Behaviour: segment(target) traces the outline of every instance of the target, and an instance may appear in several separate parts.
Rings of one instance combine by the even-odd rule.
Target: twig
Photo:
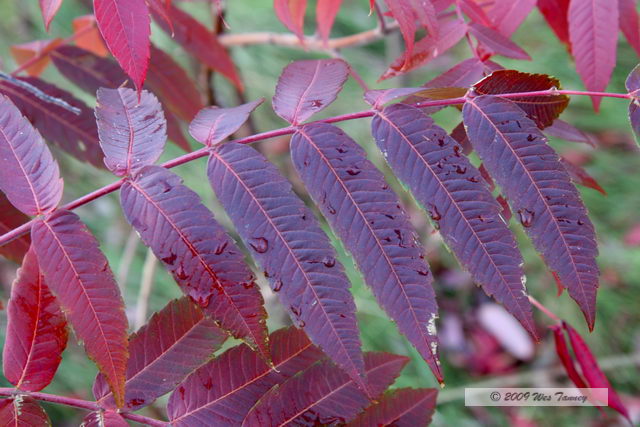
[[[148,309],[148,303],[151,291],[153,287],[157,263],[157,259],[151,250],[148,248],[143,269],[141,283],[137,303],[134,322],[134,326],[136,330],[143,326],[146,322],[146,318]]]
[[[529,295],[528,298],[532,305],[533,305],[554,321],[560,323],[561,319],[533,297],[533,296]]]

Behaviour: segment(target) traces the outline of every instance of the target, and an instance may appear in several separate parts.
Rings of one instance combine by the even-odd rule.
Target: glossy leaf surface
[[[208,107],[199,112],[190,124],[189,129],[191,136],[199,142],[209,147],[217,144],[238,130],[248,119],[250,115],[263,101],[263,99],[258,100],[235,107],[228,108]]]
[[[402,427],[411,427],[423,425],[429,425],[436,406],[437,389],[416,389],[402,388],[387,393],[375,403],[369,407],[355,419],[348,424],[349,427],[391,426]]]

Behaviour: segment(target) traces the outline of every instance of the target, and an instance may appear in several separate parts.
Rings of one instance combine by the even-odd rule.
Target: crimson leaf
[[[53,63],[60,73],[77,86],[89,93],[94,95],[100,87],[113,88],[117,88],[123,85],[127,82],[127,77],[117,65],[114,61],[98,56],[91,52],[75,46],[68,45],[64,45],[57,48],[50,53]]]
[[[100,88],[97,93],[96,116],[101,148],[105,154],[104,163],[117,176],[132,175],[143,167],[156,161],[162,153],[166,140],[166,123],[161,105],[153,94],[143,90],[137,94],[132,89],[124,88],[114,89]]]
[[[0,95],[0,189],[14,206],[28,215],[38,215],[47,213],[56,208],[62,196],[63,184],[59,174],[59,168],[39,133],[25,118],[9,98]]]
[[[186,379],[170,397],[168,407],[169,418],[175,427],[199,425],[237,426],[241,424],[245,416],[262,395],[275,385],[279,384],[313,364],[324,355],[309,341],[304,332],[292,327],[273,332],[270,337],[272,368],[246,345],[237,346],[227,351],[199,369]]]
[[[316,11],[316,17],[318,32],[321,38],[322,38],[326,44],[328,41],[333,23],[342,3],[342,0],[326,0],[317,2]]]
[[[361,351],[353,298],[349,291],[349,282],[327,237],[321,229],[313,214],[291,190],[291,186],[262,155],[250,147],[234,143],[226,143],[211,151],[208,167],[208,177],[213,189],[251,254],[264,269],[274,292],[279,292],[280,299],[296,324],[303,327],[312,342],[319,346],[358,383],[364,388],[362,375],[364,367]]]
[[[640,65],[637,65],[629,74],[626,80],[626,87],[631,96],[629,108],[629,117],[631,126],[638,144],[640,144],[640,69]]]
[[[49,418],[44,410],[35,399],[25,395],[19,395],[14,397],[0,400],[0,425],[6,426],[23,427],[48,427],[52,425]]]
[[[427,209],[432,220],[437,225],[444,240],[464,267],[470,272],[475,282],[482,286],[484,291],[506,307],[532,335],[536,334],[530,306],[523,283],[522,258],[516,244],[515,239],[500,215],[500,207],[487,188],[480,174],[463,154],[460,146],[441,128],[416,108],[400,104],[395,104],[378,113],[372,124],[372,132],[387,161],[396,174],[410,189],[420,203]]]
[[[511,58],[525,60],[531,60],[531,57],[520,47],[512,41],[498,32],[492,29],[476,23],[469,24],[469,32],[484,46],[496,54]]]
[[[567,15],[568,15],[569,4],[571,0],[537,0],[537,4],[538,8],[545,19],[560,41],[568,45],[570,44],[569,38],[568,19]]]
[[[342,370],[338,369],[329,359],[319,362],[292,378],[268,391],[255,405],[244,419],[243,426],[271,425],[305,425],[344,424],[352,419],[369,404],[369,399]],[[366,353],[365,358],[365,368],[369,385],[373,396],[379,396],[392,383],[409,360],[408,358],[384,353]]]
[[[307,0],[274,0],[274,10],[278,19],[282,22],[284,26],[297,35],[300,40],[302,40],[304,36],[303,31],[305,13],[307,4]]]
[[[386,426],[407,427],[411,427],[423,425],[429,425],[436,406],[437,389],[416,389],[402,388],[387,393],[374,404],[369,407],[355,419],[348,424],[349,427]]]
[[[597,142],[594,137],[585,132],[578,129],[563,120],[556,119],[552,125],[544,129],[545,135],[563,139],[567,141],[586,143],[593,147],[597,147]]]
[[[64,316],[54,297],[49,290],[40,271],[35,253],[32,249],[26,255],[11,289],[11,297],[8,304],[7,333],[3,351],[3,362],[4,374],[8,381],[21,390],[34,392],[43,389],[51,382],[61,360],[62,353],[66,347],[68,335]]]
[[[0,233],[6,233],[27,222],[30,218],[14,207],[6,197],[4,193],[0,191]],[[28,234],[0,247],[0,256],[3,256],[17,263],[21,263],[30,246],[30,238]]]
[[[32,228],[33,243],[40,267],[45,276],[46,283],[56,296],[79,340],[84,343],[85,351],[106,377],[119,407],[124,404],[124,387],[127,352],[127,321],[124,311],[123,301],[107,260],[100,250],[96,240],[76,215],[70,212],[58,210],[44,219],[35,223]]]
[[[326,59],[322,60],[304,60],[290,63],[283,71],[278,81],[272,107],[279,116],[293,125],[297,125],[305,121],[317,112],[323,109],[335,100],[341,90],[349,75],[349,67],[346,62],[339,59]]]
[[[48,31],[51,22],[54,18],[58,11],[62,3],[62,0],[39,0],[39,3],[45,25],[46,30]]]
[[[590,329],[595,325],[595,306],[599,272],[595,258],[598,253],[594,228],[576,189],[554,150],[547,144],[546,139],[533,121],[526,117],[525,112],[508,100],[491,96],[482,96],[468,100],[463,107],[464,121],[470,141],[491,175],[501,187],[514,212],[518,214],[520,222],[551,270],[558,274],[560,280],[583,311]]]
[[[423,259],[423,250],[405,212],[400,206],[398,198],[389,187],[380,171],[366,159],[365,151],[337,127],[323,123],[314,123],[302,127],[291,140],[291,155],[294,166],[315,202],[352,255],[380,304],[426,360],[438,380],[442,383],[442,376],[436,351],[437,341],[435,322],[437,315],[437,306],[432,284],[432,276],[428,266]]]
[[[564,157],[560,157],[561,162],[569,174],[573,182],[595,190],[599,192],[604,195],[608,194],[591,175],[581,166],[573,163]]]
[[[122,68],[132,79],[138,91],[141,91],[148,70],[150,55],[150,22],[149,11],[144,0],[93,0],[95,15],[98,26],[107,46]]]
[[[629,43],[638,54],[640,54],[640,18],[636,6],[635,0],[619,0],[619,10],[620,28]]]
[[[129,341],[130,357],[127,364],[125,394],[125,406],[133,411],[152,403],[155,399],[172,390],[193,371],[209,360],[214,352],[219,349],[228,336],[216,326],[214,321],[204,315],[202,311],[187,298],[170,301],[162,310],[151,317],[146,325],[130,336]],[[113,406],[113,399],[104,376],[99,373],[93,388],[94,395],[101,405]]]
[[[505,37],[510,37],[516,30],[536,5],[536,0],[496,0],[496,1],[492,8],[488,10],[488,15],[492,20],[498,31]]]
[[[92,412],[86,415],[82,422],[81,427],[128,427],[129,425],[126,421],[118,412],[111,410],[97,410],[99,411]]]
[[[263,300],[252,273],[244,262],[242,254],[195,193],[181,183],[181,178],[160,166],[148,166],[140,171],[134,180],[125,182],[121,191],[121,204],[127,219],[138,232],[143,240],[172,274],[184,293],[190,297],[213,319],[223,328],[230,331],[235,337],[244,339],[268,358],[267,335],[265,324],[266,313],[263,306]]]
[[[252,111],[256,109],[264,100],[260,99],[255,101],[231,108],[219,108],[214,106],[203,109],[198,113],[189,126],[189,131],[192,137],[206,146],[211,147],[220,142],[235,132],[245,123]]]
[[[553,332],[556,352],[568,376],[577,388],[588,388],[583,378],[577,370],[573,359],[570,354],[562,327],[558,325],[551,326]]]

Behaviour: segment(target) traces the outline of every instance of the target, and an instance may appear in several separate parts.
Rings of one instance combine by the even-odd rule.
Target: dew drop
[[[258,237],[260,238],[254,238],[250,239],[249,245],[257,252],[259,253],[263,253],[267,252],[268,248],[268,240],[263,237]]]
[[[527,209],[521,209],[517,211],[519,218],[520,221],[523,226],[527,228],[531,226],[533,222],[535,213]]]

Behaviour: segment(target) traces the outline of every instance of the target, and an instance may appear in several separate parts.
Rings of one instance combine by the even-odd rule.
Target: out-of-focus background
[[[555,282],[514,220],[510,222],[521,243],[529,293],[581,332],[637,421],[640,414],[640,154],[629,129],[626,101],[605,98],[599,114],[594,113],[589,98],[575,96],[561,118],[594,135],[598,147],[552,139],[551,145],[568,158],[584,167],[607,192],[607,197],[591,189],[580,189],[597,231],[600,248],[599,263],[602,271],[595,332],[589,334],[578,308],[566,294],[557,298]],[[542,340],[535,344],[511,317],[484,295],[459,267],[424,214],[392,176],[375,149],[370,133],[369,118],[339,124],[370,153],[370,157],[386,174],[403,199],[426,248],[427,258],[436,277],[435,288],[440,308],[439,333],[446,386],[440,393],[434,425],[603,425],[621,421],[610,412],[606,418],[594,408],[464,408],[464,386],[569,386],[555,355],[552,338],[546,328],[550,320],[535,312]],[[116,195],[110,195],[77,210],[99,240],[123,288],[131,324],[135,323],[146,251],[122,216]],[[353,285],[364,348],[408,355],[413,359],[395,385],[402,387],[438,387],[428,368],[379,307],[339,242],[333,238]],[[235,47],[231,53],[246,87],[245,100],[264,97],[268,101],[253,114],[254,130],[264,131],[286,126],[270,109],[269,101],[282,68],[295,59],[323,57],[303,50],[269,45]],[[49,34],[44,31],[37,0],[0,0],[0,67],[8,72],[17,67],[9,52],[11,45],[45,38],[70,36],[72,19],[91,12],[82,0],[65,0]],[[377,84],[376,80],[403,50],[401,37],[395,32],[384,40],[340,52],[371,88],[420,85],[471,55],[464,43],[426,66],[407,75]],[[505,68],[555,75],[566,89],[583,89],[565,46],[561,45],[535,10],[514,37],[534,59],[530,62],[494,58]],[[44,391],[89,399],[96,369],[76,343],[70,343],[54,382]],[[227,33],[263,31],[287,32],[274,16],[271,0],[227,0]],[[115,180],[109,173],[91,168],[56,150],[66,184],[65,201],[71,200]],[[217,218],[233,233],[232,226],[214,197],[205,177],[205,160],[198,160],[174,169],[215,213]],[[349,35],[374,28],[378,20],[369,14],[368,1],[345,1],[331,36]],[[147,314],[162,308],[167,301],[180,295],[179,289],[160,265],[155,272]],[[334,104],[321,113],[318,118],[366,109],[361,88],[351,79]],[[287,137],[257,144],[282,170],[304,198],[304,191],[288,161]],[[621,37],[618,49],[618,64],[608,91],[623,92],[625,75],[640,61],[636,54]],[[200,74],[200,66],[154,24],[152,41],[175,57],[193,76]],[[268,325],[272,331],[289,322],[258,270],[270,313]],[[78,411],[46,404],[55,426],[77,425],[83,415]],[[240,101],[238,95],[220,76],[214,76],[218,106],[236,106]],[[69,90],[93,106],[96,99],[84,94],[49,66],[42,78]],[[0,259],[0,298],[5,304],[17,266]],[[212,19],[207,2],[183,2],[179,5],[210,26]],[[437,122],[450,131],[460,120],[459,111],[450,107],[434,115]],[[182,154],[173,144],[169,144],[164,159]],[[146,412],[152,415],[162,414],[163,399]],[[307,35],[315,29],[309,13]],[[6,313],[0,310],[0,322],[6,325]],[[0,387],[9,385],[2,377]],[[0,327],[0,339],[6,332]]]

